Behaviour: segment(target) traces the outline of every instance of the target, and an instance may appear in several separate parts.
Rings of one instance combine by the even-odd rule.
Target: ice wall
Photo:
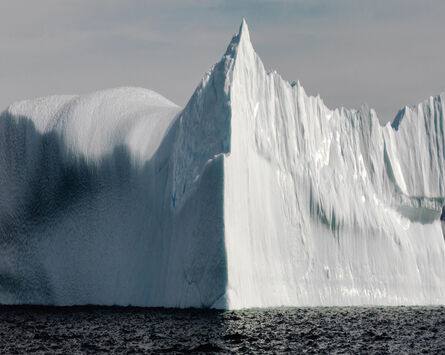
[[[443,130],[444,94],[434,97],[413,108],[404,108],[392,126],[381,127],[374,111],[363,106],[359,111],[343,109],[329,110],[320,98],[308,96],[300,84],[292,85],[285,81],[275,72],[266,72],[250,41],[247,24],[241,26],[231,89],[231,152],[224,160],[224,215],[228,264],[227,300],[230,308],[261,306],[389,304],[432,304],[445,302],[445,250],[439,220],[444,194],[444,134]]]
[[[0,303],[31,303],[65,305],[88,304],[188,307],[210,307],[224,294],[226,281],[225,251],[223,242],[222,199],[222,159],[216,159],[201,169],[199,184],[179,211],[171,208],[174,162],[174,149],[180,124],[177,117],[181,109],[154,92],[135,88],[121,88],[73,97],[53,97],[16,103],[0,116]],[[224,299],[218,302],[223,308]]]
[[[439,218],[444,199],[444,93],[416,106],[402,108],[392,125],[381,126],[374,111],[364,106],[360,110],[328,109],[320,98],[307,95],[300,83],[290,84],[274,72],[267,72],[252,46],[245,20],[220,61],[204,76],[184,110],[157,94],[141,88],[119,88],[78,96],[55,96],[15,103],[0,115],[0,303],[87,304],[234,308],[275,306],[389,304],[445,304],[445,246]]]

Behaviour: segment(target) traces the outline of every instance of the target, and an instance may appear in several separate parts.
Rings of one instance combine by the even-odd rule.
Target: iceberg
[[[327,108],[320,97],[308,96],[299,82],[288,83],[278,73],[266,71],[250,40],[248,27],[244,19],[238,33],[234,36],[221,60],[207,72],[184,109],[151,90],[139,88],[118,88],[77,96],[54,96],[14,103],[0,115],[0,303],[68,305],[94,304],[235,309],[255,307],[359,305],[416,305],[445,304],[445,247],[441,214],[445,196],[445,140],[444,129],[445,93],[434,96],[417,105],[401,109],[392,124],[381,126],[375,111],[363,105],[359,110]]]

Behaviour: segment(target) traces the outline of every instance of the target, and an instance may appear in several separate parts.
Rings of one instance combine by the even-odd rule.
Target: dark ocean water
[[[445,353],[445,307],[371,307],[275,309],[221,312],[208,310],[153,309],[110,307],[73,307],[65,308],[43,307],[21,307],[0,307],[0,351],[7,354],[36,352],[45,353],[185,353],[189,352],[246,353],[439,353]]]

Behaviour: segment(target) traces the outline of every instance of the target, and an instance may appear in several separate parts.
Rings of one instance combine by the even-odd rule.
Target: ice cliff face
[[[319,97],[309,97],[299,84],[292,86],[275,73],[267,73],[251,45],[247,28],[243,25],[231,87],[231,153],[224,160],[224,214],[228,272],[227,298],[230,307],[289,305],[382,304],[444,303],[444,245],[440,230],[439,218],[444,194],[444,134],[443,129],[444,95],[436,96],[414,108],[404,110],[394,124],[398,129],[389,126],[381,127],[374,111],[365,107],[358,111],[342,109],[329,110]]]
[[[274,72],[267,72],[251,45],[247,24],[243,21],[238,35],[234,36],[223,58],[204,77],[184,110],[157,94],[143,89],[126,88],[103,91],[83,96],[58,96],[16,103],[2,113],[0,123],[0,303],[99,304],[230,308],[280,306],[375,304],[445,304],[445,246],[439,219],[445,195],[444,176],[444,93],[415,106],[402,108],[392,125],[381,126],[374,111],[362,106],[361,110],[328,109],[319,97],[309,97],[299,83],[291,85]]]
[[[53,97],[17,103],[4,112],[0,120],[0,303],[37,303],[63,305],[78,304],[105,304],[195,307],[210,306],[224,294],[226,279],[225,255],[222,231],[221,160],[202,168],[199,185],[183,204],[183,209],[174,211],[171,207],[175,142],[177,138],[179,107],[157,94],[146,89],[122,88],[75,97]]]

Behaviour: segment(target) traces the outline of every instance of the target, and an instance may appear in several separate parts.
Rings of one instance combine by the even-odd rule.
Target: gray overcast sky
[[[139,86],[153,89],[180,105],[185,104],[202,76],[222,55],[233,34],[237,31],[242,18],[246,16],[254,46],[268,69],[275,69],[288,81],[299,79],[309,94],[319,93],[329,107],[358,107],[364,102],[375,108],[382,121],[392,120],[398,109],[406,104],[414,104],[445,90],[445,1],[441,0],[340,0],[336,1],[316,0],[162,0],[157,1],[121,0],[0,0],[0,111],[15,100],[58,93],[84,93],[103,88],[121,86]]]

